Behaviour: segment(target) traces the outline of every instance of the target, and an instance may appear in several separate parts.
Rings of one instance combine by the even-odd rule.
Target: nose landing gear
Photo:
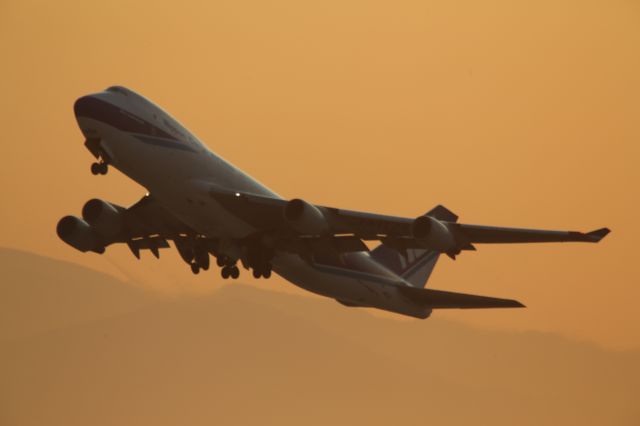
[[[104,162],[105,161],[101,161],[99,162],[95,162],[91,164],[91,173],[94,175],[106,175],[108,171],[108,163]]]
[[[85,146],[98,161],[91,164],[91,173],[94,175],[103,175],[107,174],[108,170],[108,165],[110,161],[110,158],[101,145],[101,140],[98,136],[88,137],[85,141]]]

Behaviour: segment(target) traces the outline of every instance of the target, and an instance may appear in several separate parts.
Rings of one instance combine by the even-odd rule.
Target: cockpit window
[[[121,86],[112,86],[106,89],[106,91],[110,92],[124,94],[122,95],[128,96],[129,94],[128,90],[125,88]]]

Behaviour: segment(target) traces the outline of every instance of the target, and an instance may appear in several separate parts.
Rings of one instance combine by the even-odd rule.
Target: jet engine
[[[99,253],[104,252],[104,248],[99,237],[91,226],[86,221],[74,216],[65,216],[58,222],[56,230],[58,237],[71,246],[82,252],[93,251]]]
[[[454,236],[449,229],[446,224],[436,219],[429,216],[420,216],[414,220],[411,227],[413,237],[426,247],[440,252],[447,253],[455,251],[457,246]]]
[[[321,235],[327,233],[329,229],[328,223],[322,211],[315,206],[308,203],[300,199],[291,199],[286,205],[284,211],[284,216],[289,225],[296,231],[302,234],[311,235]]]
[[[92,227],[99,236],[106,240],[110,241],[117,237],[123,230],[123,218],[118,208],[105,201],[97,199],[90,199],[84,206],[82,210],[83,219]]]

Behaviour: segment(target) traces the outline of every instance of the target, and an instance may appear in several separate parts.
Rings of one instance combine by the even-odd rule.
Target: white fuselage
[[[100,146],[108,157],[111,165],[146,188],[163,207],[199,234],[224,241],[233,241],[247,236],[256,231],[252,226],[226,210],[207,193],[213,187],[235,192],[261,195],[280,199],[280,196],[212,152],[176,120],[154,104],[136,93],[124,88],[114,88],[82,98],[91,100],[85,110],[76,113],[78,123],[86,138],[100,139]],[[330,267],[305,260],[297,255],[277,252],[273,260],[273,271],[298,286],[315,293],[355,305],[368,306],[423,318],[429,315],[430,310],[409,300],[397,290],[397,285],[407,285],[403,279],[375,262],[367,253],[357,253],[358,262],[368,263],[368,268],[355,269]],[[366,270],[377,271],[369,274]]]

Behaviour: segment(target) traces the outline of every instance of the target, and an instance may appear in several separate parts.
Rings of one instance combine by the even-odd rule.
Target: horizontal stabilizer
[[[474,295],[436,290],[405,286],[398,289],[410,299],[416,302],[424,304],[433,309],[467,309],[490,308],[518,308],[526,306],[515,300]]]

